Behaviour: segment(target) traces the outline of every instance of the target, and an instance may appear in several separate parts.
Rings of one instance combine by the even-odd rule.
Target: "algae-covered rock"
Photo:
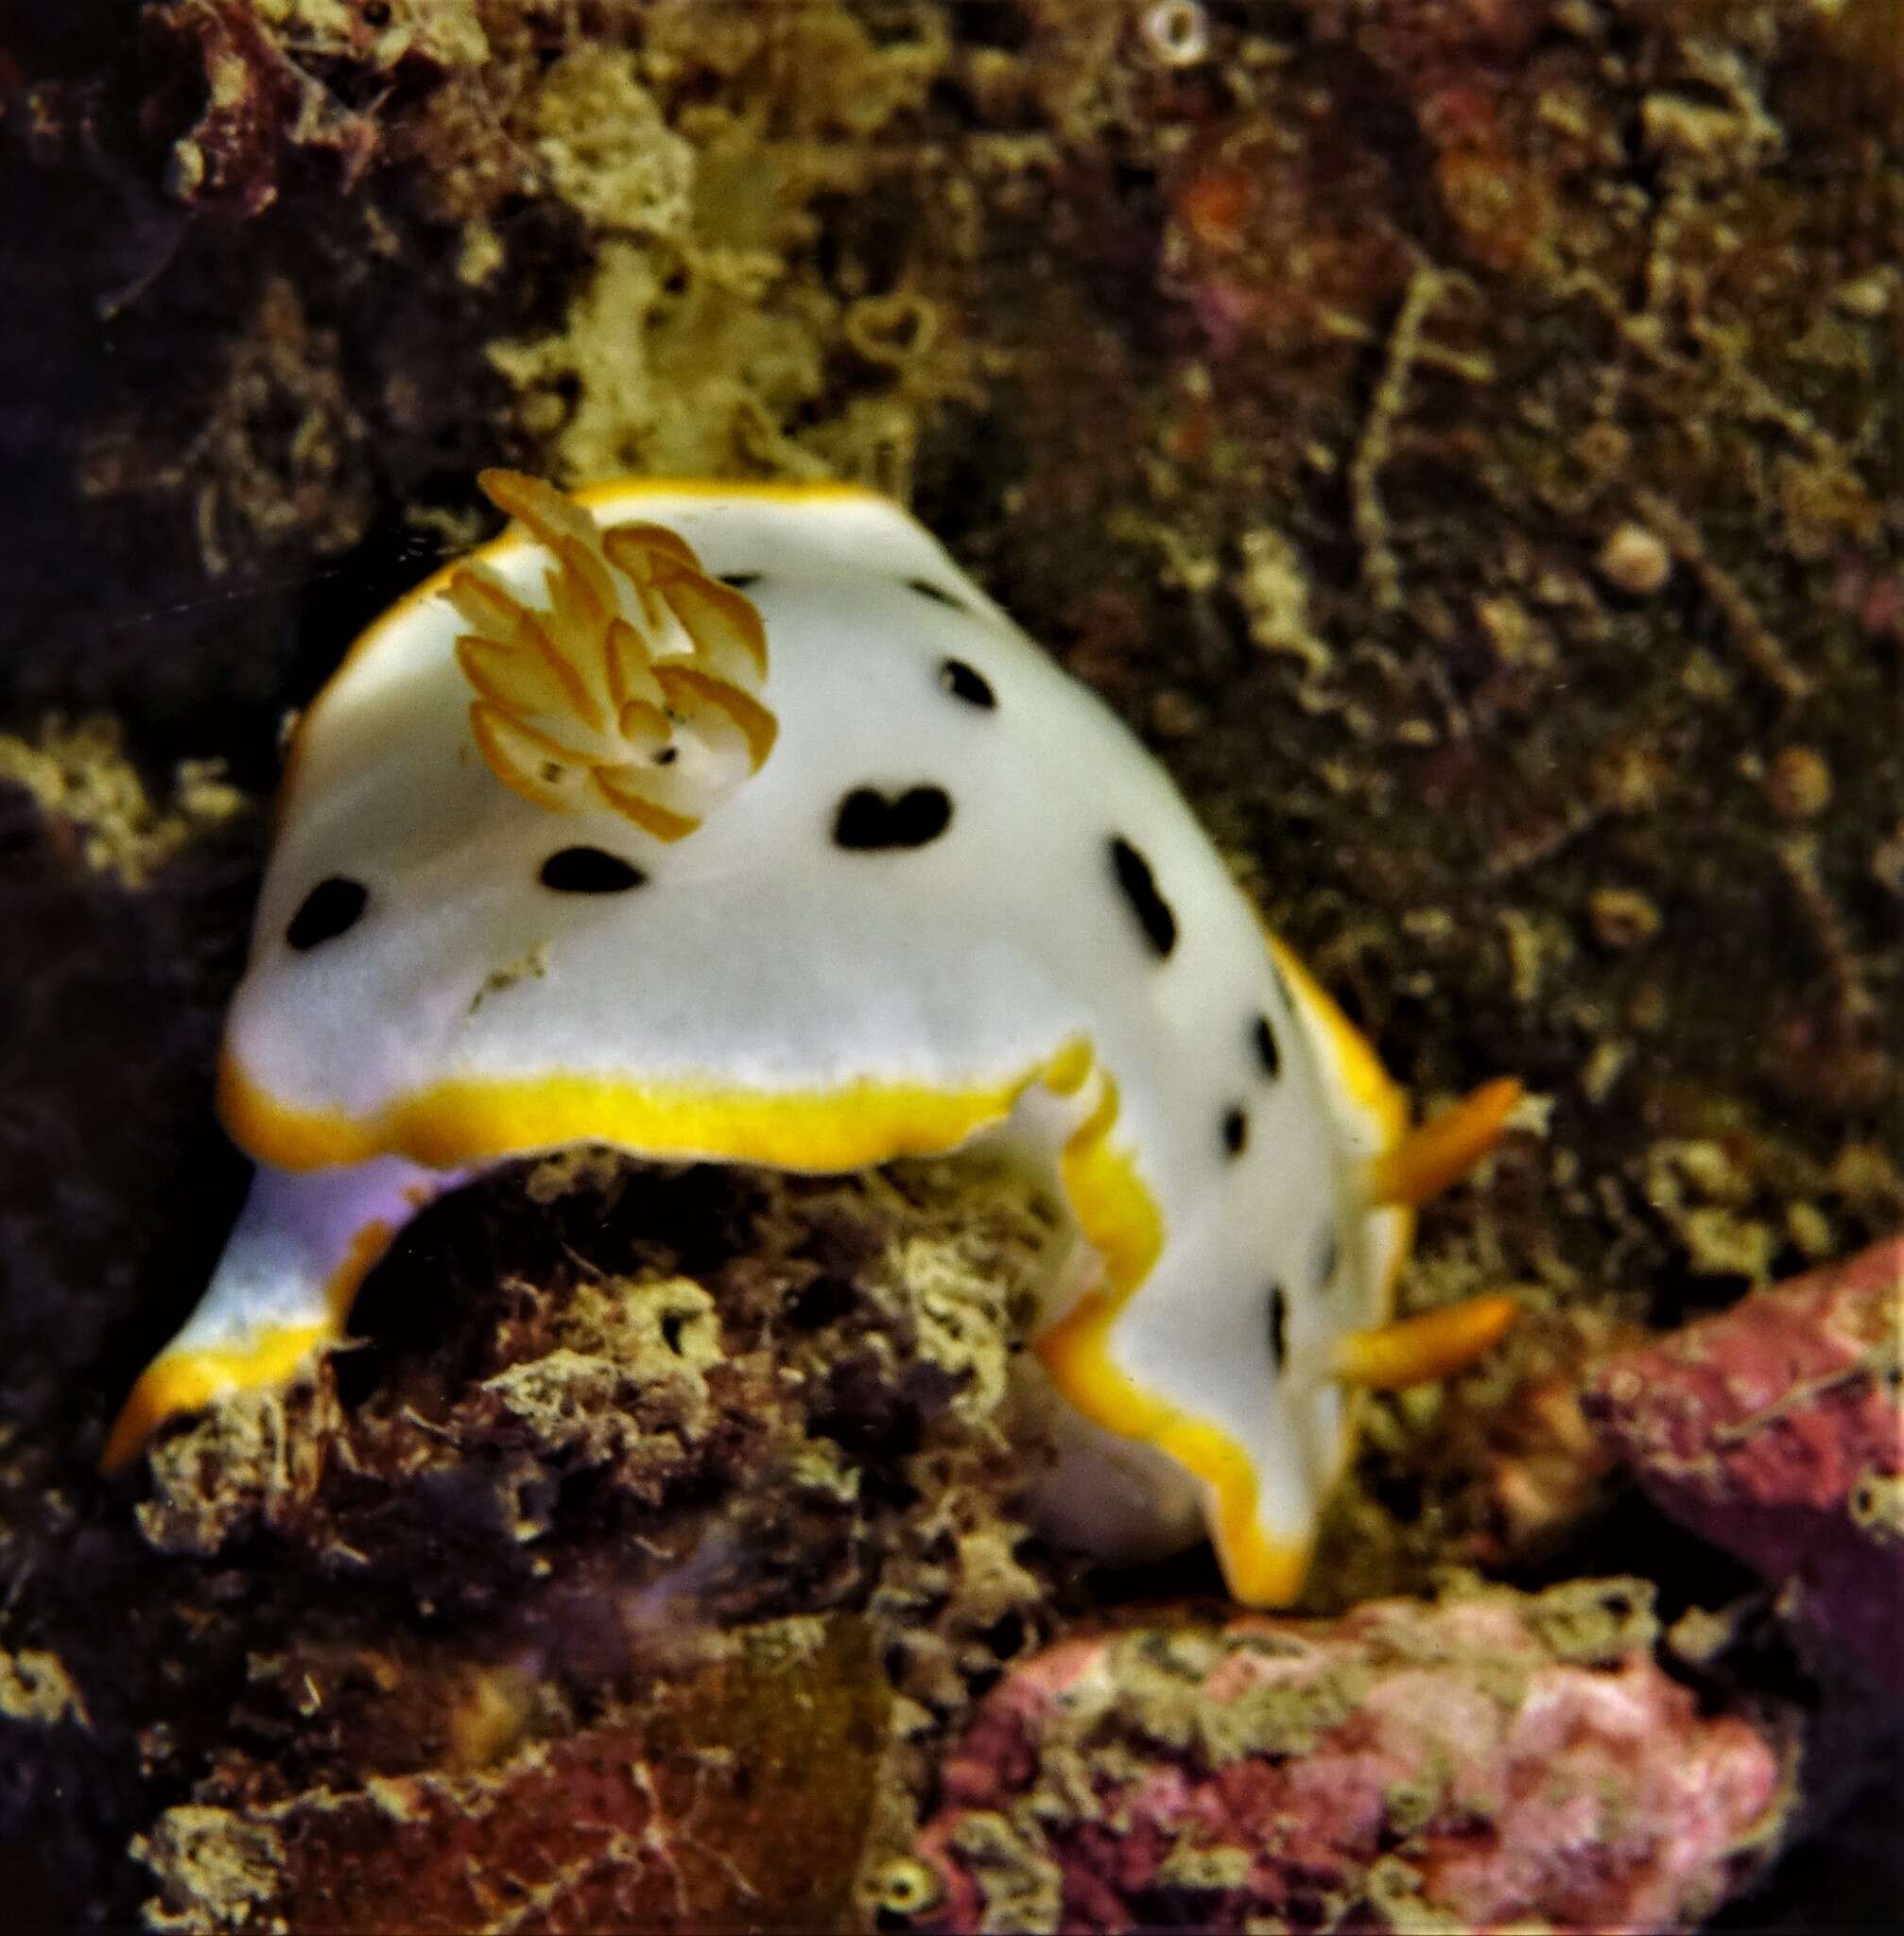
[[[1528,1598],[1497,1593],[1443,1603],[1371,1602],[1332,1622],[1245,1618],[1216,1625],[1184,1618],[1065,1641],[1012,1669],[945,1761],[943,1798],[911,1855],[871,1878],[890,1920],[939,1930],[1190,1927],[1462,1931],[1535,1924],[1555,1930],[1688,1928],[1750,1876],[1776,1845],[1791,1798],[1791,1748],[1778,1728],[1746,1713],[1708,1714],[1654,1657],[1658,1633],[1639,1582],[1580,1582]]]
[[[503,1172],[431,1213],[371,1280],[354,1318],[358,1338],[285,1392],[227,1399],[162,1436],[113,1531],[67,1537],[65,1569],[41,1604],[40,1624],[76,1624],[73,1659],[28,1648],[0,1658],[0,1725],[30,1775],[0,1786],[11,1820],[48,1822],[61,1847],[118,1813],[157,1883],[147,1919],[160,1928],[833,1927],[867,1850],[903,1838],[932,1746],[1008,1659],[1049,1630],[1062,1579],[1014,1514],[1028,1468],[1002,1430],[1008,1374],[1048,1245],[1050,1212],[1018,1180],[991,1165],[915,1165],[854,1179],[796,1179],[738,1168],[658,1168],[586,1149]],[[80,1613],[105,1599],[127,1610],[110,1628]]]
[[[1624,1353],[1598,1370],[1584,1398],[1610,1444],[1671,1514],[1703,1536],[1738,1553],[1782,1588],[1791,1611],[1895,1689],[1904,1685],[1897,1618],[1904,1592],[1904,1237],[1779,1286],[1754,1292],[1732,1308]]]
[[[421,1219],[358,1300],[350,1344],[291,1388],[225,1400],[155,1443],[138,1524],[153,1547],[206,1557],[267,1536],[303,1564],[398,1582],[418,1598],[480,1599],[549,1574],[553,1555],[621,1530],[652,1552],[720,1546],[722,1593],[757,1596],[785,1569],[845,1593],[887,1558],[870,1526],[908,1511],[936,1461],[964,1460],[1001,1502],[1011,1488],[1002,1422],[1008,1359],[1022,1339],[1041,1277],[1052,1215],[1028,1185],[995,1165],[905,1167],[859,1179],[804,1179],[737,1167],[656,1168],[599,1150],[507,1168]]]

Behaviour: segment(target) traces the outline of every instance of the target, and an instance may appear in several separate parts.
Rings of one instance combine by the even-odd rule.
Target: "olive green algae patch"
[[[30,736],[0,733],[0,780],[23,787],[52,822],[70,831],[87,866],[133,890],[147,885],[155,871],[182,853],[199,837],[239,818],[251,803],[227,781],[220,759],[185,760],[178,763],[167,797],[158,800],[128,755],[121,721],[96,714],[73,723],[56,714],[46,717]]]

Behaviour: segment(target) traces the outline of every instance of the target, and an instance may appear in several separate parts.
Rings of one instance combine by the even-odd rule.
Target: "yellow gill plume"
[[[662,840],[680,840],[770,755],[778,725],[759,696],[769,666],[765,631],[758,612],[738,591],[707,575],[684,539],[656,525],[630,524],[600,530],[590,512],[545,482],[505,470],[489,470],[478,478],[485,494],[544,544],[550,557],[544,610],[527,605],[499,573],[481,563],[463,567],[448,581],[447,597],[472,629],[457,640],[458,661],[477,696],[470,708],[471,734],[498,780],[533,804],[558,812],[606,806]]]

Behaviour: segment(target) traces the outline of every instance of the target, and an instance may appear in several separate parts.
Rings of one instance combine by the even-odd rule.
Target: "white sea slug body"
[[[1385,1324],[1413,1201],[1488,1147],[1514,1096],[1502,1083],[1418,1132],[1370,1050],[1290,958],[1272,943],[1173,785],[1108,710],[1030,642],[903,510],[857,489],[620,482],[574,498],[502,472],[484,485],[515,520],[496,542],[419,588],[360,639],[299,726],[246,975],[232,1006],[221,1066],[221,1115],[259,1173],[202,1304],[134,1390],[106,1456],[125,1460],[158,1423],[229,1389],[279,1382],[341,1333],[356,1286],[399,1226],[433,1195],[494,1161],[588,1140],[638,1153],[833,1172],[989,1142],[1047,1178],[1069,1222],[1034,1340],[1054,1460],[1045,1503],[1059,1527],[1111,1557],[1151,1555],[1209,1531],[1238,1598],[1272,1603],[1293,1593],[1346,1438],[1347,1383],[1397,1382],[1459,1362],[1502,1328],[1498,1300],[1410,1325]]]

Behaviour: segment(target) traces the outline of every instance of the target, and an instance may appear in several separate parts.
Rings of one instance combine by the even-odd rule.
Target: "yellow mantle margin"
[[[362,1226],[325,1288],[328,1322],[279,1326],[244,1347],[210,1348],[160,1355],[138,1379],[114,1420],[99,1461],[100,1471],[111,1474],[130,1462],[162,1424],[171,1418],[204,1408],[222,1394],[277,1387],[294,1378],[316,1353],[338,1339],[362,1282],[388,1249],[396,1233],[390,1224],[377,1219]]]
[[[284,1104],[250,1080],[228,1051],[218,1071],[217,1110],[232,1138],[253,1158],[293,1172],[337,1167],[393,1154],[430,1167],[452,1168],[580,1142],[614,1144],[655,1160],[707,1159],[812,1172],[851,1170],[907,1156],[942,1154],[1009,1115],[1022,1093],[1067,1061],[1064,1054],[1018,1078],[965,1091],[939,1091],[923,1084],[857,1082],[837,1090],[778,1093],[568,1074],[522,1079],[459,1079],[440,1082],[395,1100],[369,1117]]]

